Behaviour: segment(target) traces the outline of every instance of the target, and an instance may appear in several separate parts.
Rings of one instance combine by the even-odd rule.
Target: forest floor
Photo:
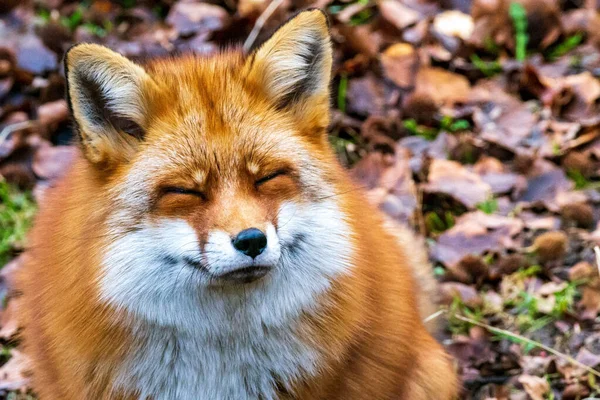
[[[229,45],[256,45],[297,10],[310,6],[323,8],[329,14],[335,52],[332,106],[331,142],[342,161],[369,192],[370,199],[393,218],[406,222],[427,238],[432,263],[439,278],[445,330],[440,339],[455,359],[464,387],[461,399],[573,399],[600,398],[600,275],[594,248],[600,242],[600,17],[594,0],[359,0],[355,1],[227,0],[222,2],[109,0],[68,1],[64,0],[0,1],[0,267],[0,398],[17,399],[35,398],[28,391],[27,359],[19,352],[16,302],[11,300],[11,278],[22,262],[27,230],[46,190],[64,171],[76,149],[64,95],[62,56],[71,44],[84,41],[102,43],[134,59],[191,51],[207,55]]]

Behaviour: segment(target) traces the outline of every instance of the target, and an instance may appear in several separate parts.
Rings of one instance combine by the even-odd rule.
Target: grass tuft
[[[36,210],[36,206],[30,193],[25,192],[21,192],[0,178],[0,267],[6,264],[12,256],[15,249],[22,246],[24,240],[27,232],[31,224]]]
[[[338,89],[337,103],[338,109],[343,113],[347,112],[346,111],[346,101],[348,82],[348,78],[347,74],[341,74]]]
[[[551,60],[555,60],[564,55],[568,53],[577,47],[582,41],[584,37],[582,33],[577,33],[566,38],[566,39],[549,50],[546,56],[547,59]]]
[[[498,200],[492,197],[478,204],[477,203],[477,208],[487,214],[491,214],[495,213],[498,209]]]
[[[498,60],[490,61],[485,61],[480,58],[476,53],[471,56],[471,61],[473,65],[487,77],[492,77],[502,72],[502,66]]]
[[[515,57],[517,61],[525,61],[527,54],[527,45],[529,38],[527,31],[528,25],[526,9],[519,3],[514,2],[510,4],[509,10],[509,14],[512,20],[515,33]]]

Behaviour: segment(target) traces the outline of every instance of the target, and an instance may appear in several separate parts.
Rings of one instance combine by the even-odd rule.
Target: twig
[[[272,0],[268,6],[261,14],[257,20],[254,26],[243,45],[243,50],[246,54],[254,43],[260,31],[263,27],[266,22],[283,1],[284,0]]]
[[[28,128],[34,126],[34,122],[30,121],[26,121],[22,122],[16,123],[6,126],[1,132],[0,130],[0,144],[1,144],[8,138],[10,134],[16,131]]]
[[[598,270],[599,276],[600,274],[600,247],[595,245],[594,250],[596,258],[596,262]]]
[[[423,211],[423,193],[422,189],[414,185],[415,191],[416,203],[416,207],[414,213],[416,217],[416,221],[419,232],[423,237],[427,237],[427,228]]]
[[[423,320],[423,323],[426,323],[436,319],[447,311],[446,309],[441,309],[436,312],[430,315]]]
[[[455,314],[453,317],[468,323],[484,328],[492,333],[496,333],[512,337],[544,350],[572,364],[585,370],[596,377],[600,377],[600,372],[593,369],[578,361],[569,355],[562,353],[543,344],[530,339],[518,334],[502,329],[494,327],[484,323],[479,322],[470,318]]]

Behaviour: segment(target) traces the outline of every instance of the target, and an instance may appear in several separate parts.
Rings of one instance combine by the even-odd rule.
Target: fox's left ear
[[[135,153],[139,144],[143,140],[149,115],[148,98],[156,85],[142,67],[105,47],[93,44],[80,44],[71,48],[65,56],[65,72],[67,83],[69,103],[81,141],[82,150],[89,161],[103,169],[109,169],[120,163],[129,161]]]
[[[282,108],[310,99],[312,105],[315,101],[326,102],[325,106],[329,107],[329,87],[332,64],[332,51],[327,17],[323,11],[316,9],[301,12],[291,19],[281,27],[261,46],[247,59],[247,66],[253,76],[272,99]]]

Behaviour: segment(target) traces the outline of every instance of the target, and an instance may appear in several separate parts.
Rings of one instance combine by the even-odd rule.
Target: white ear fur
[[[110,163],[126,160],[135,149],[137,142],[142,139],[147,120],[147,110],[145,92],[152,83],[151,79],[141,67],[105,47],[93,44],[83,44],[70,48],[65,57],[65,69],[70,107],[78,129],[84,152],[88,159],[94,163]]]
[[[308,10],[300,13],[277,30],[253,55],[249,61],[261,81],[261,85],[276,102],[285,105],[300,99],[318,95],[328,97],[332,60],[332,52],[326,14],[319,10]]]

